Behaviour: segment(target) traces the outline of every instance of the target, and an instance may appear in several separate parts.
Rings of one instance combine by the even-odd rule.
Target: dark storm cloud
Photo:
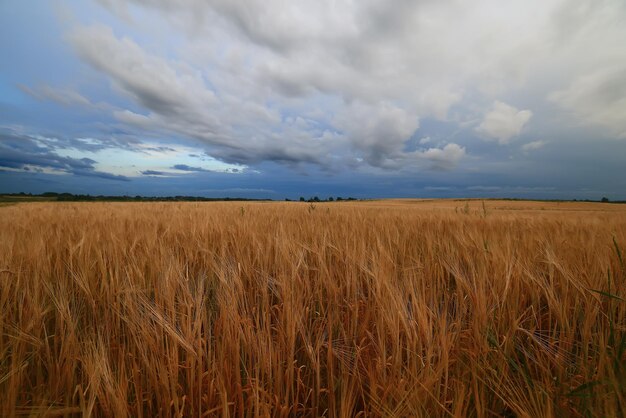
[[[57,147],[54,141],[48,143],[44,140],[25,135],[4,132],[0,131],[0,167],[2,167],[28,171],[32,166],[35,171],[41,171],[44,169],[50,169],[67,173],[79,176],[96,177],[112,180],[129,181],[127,177],[99,171],[96,170],[94,166],[97,162],[95,160],[87,158],[74,158],[60,155],[55,152]]]
[[[162,176],[166,174],[165,172],[154,170],[143,170],[145,171],[141,171],[141,174],[145,176]]]
[[[194,172],[211,172],[211,170],[207,170],[203,168],[190,166],[183,164],[178,164],[171,167],[173,169],[181,171]]]
[[[145,147],[144,150],[148,151],[161,152],[159,153],[170,152],[176,152],[176,150],[174,148],[165,146],[157,146],[155,147]]]
[[[95,177],[110,180],[122,181],[127,182],[131,180],[128,177],[120,175],[111,174],[106,172],[98,171],[92,168],[86,169],[74,169],[67,172],[78,176],[91,177]]]

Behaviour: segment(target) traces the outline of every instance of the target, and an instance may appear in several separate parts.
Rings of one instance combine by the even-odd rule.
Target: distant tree
[[[601,202],[605,203],[609,202],[609,199],[606,197],[602,197]]]
[[[334,201],[333,197],[329,197],[328,200],[329,202],[333,202]]]
[[[313,199],[314,202],[319,202],[320,200],[318,196],[314,196]]]
[[[342,197],[338,196],[336,199],[337,201],[341,201],[344,200]]]
[[[299,200],[301,202],[305,202],[306,201],[304,197],[300,197]]]

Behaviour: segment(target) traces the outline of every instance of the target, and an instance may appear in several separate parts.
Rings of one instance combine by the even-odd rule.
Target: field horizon
[[[601,203],[624,204],[626,200],[620,199],[611,200],[605,197],[596,200],[588,199],[545,197],[547,198],[481,196],[420,197],[362,197],[356,198],[349,195],[343,196],[324,196],[320,198],[316,196],[301,196],[297,198],[275,198],[267,197],[253,198],[233,196],[212,197],[188,195],[167,195],[153,196],[144,194],[132,195],[102,195],[78,194],[66,192],[56,192],[30,193],[22,192],[20,193],[0,193],[0,203],[41,202],[55,201],[68,202],[94,201],[107,202],[218,202],[222,201],[261,202],[302,202],[313,203],[351,201],[397,201],[412,202],[435,201],[500,201],[574,203]]]

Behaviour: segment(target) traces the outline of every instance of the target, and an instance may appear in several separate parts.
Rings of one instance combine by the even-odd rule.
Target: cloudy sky
[[[435,0],[75,0],[37,1],[1,0],[0,5],[0,192],[64,192],[100,194],[236,196],[281,199],[303,196],[406,197],[494,196],[545,198],[626,198],[626,2],[620,0],[439,1]]]

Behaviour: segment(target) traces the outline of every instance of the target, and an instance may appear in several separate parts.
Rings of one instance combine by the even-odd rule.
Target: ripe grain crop
[[[0,207],[0,416],[230,416],[234,417],[285,416],[373,417],[390,416],[623,416],[626,404],[626,207],[620,205],[474,201],[380,201],[376,202],[294,203],[26,203]]]

